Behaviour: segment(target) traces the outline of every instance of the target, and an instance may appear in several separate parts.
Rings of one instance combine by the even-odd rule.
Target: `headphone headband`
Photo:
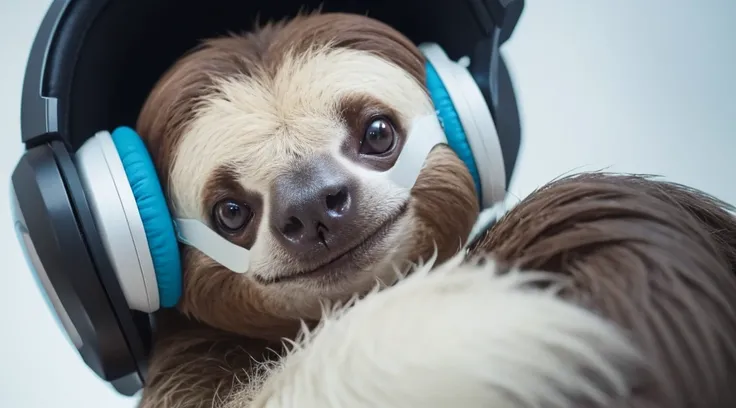
[[[53,0],[34,38],[25,73],[21,110],[22,142],[30,148],[54,138],[60,139],[74,152],[100,129],[112,129],[121,125],[132,126],[148,92],[172,61],[196,45],[200,39],[226,32],[242,32],[247,16],[260,15],[261,20],[277,19],[294,14],[304,9],[321,7],[324,12],[340,11],[369,14],[393,26],[417,42],[431,41],[440,44],[452,59],[466,55],[470,56],[474,63],[469,68],[494,114],[496,110],[504,109],[502,129],[504,150],[515,156],[518,142],[518,115],[503,60],[495,63],[498,48],[512,35],[524,6],[524,0],[461,0],[464,4],[449,0],[432,2],[430,8],[424,0],[403,0],[382,5],[372,0],[360,0],[323,5],[323,0],[281,0],[263,11],[261,2],[245,2],[238,0],[149,0],[132,6],[125,0]],[[218,20],[203,18],[208,7],[232,8],[231,17],[218,13]],[[426,11],[421,19],[405,19],[406,13],[414,13],[417,8]],[[118,24],[119,21],[136,21],[138,24]],[[492,95],[499,95],[497,104],[491,101]],[[176,14],[169,13],[170,7],[177,10]]]
[[[117,126],[133,125],[149,90],[173,61],[203,39],[224,31],[242,31],[243,15],[256,15],[261,3],[236,0],[152,0],[131,5],[127,0],[54,0],[38,31],[26,68],[21,111],[22,139],[27,149],[11,176],[15,227],[31,268],[65,332],[88,366],[122,394],[132,395],[145,383],[152,328],[152,311],[175,305],[181,292],[181,271],[177,240],[193,245],[238,271],[248,267],[231,261],[247,250],[239,247],[238,255],[221,255],[202,241],[221,242],[222,238],[198,221],[172,220],[145,146],[131,129]],[[437,143],[447,143],[457,152],[473,176],[483,208],[501,198],[511,176],[520,143],[519,116],[511,80],[497,48],[509,37],[523,8],[524,0],[465,0],[472,7],[462,7],[455,1],[440,1],[427,8],[423,0],[410,0],[382,5],[370,0],[358,0],[344,4],[323,7],[323,12],[338,11],[364,14],[369,7],[372,15],[416,40],[436,42],[443,46],[421,45],[427,57],[427,82],[439,115],[420,119],[415,125],[431,138],[409,138],[404,149],[415,153],[401,156],[394,170],[385,175],[395,183],[411,188],[428,153]],[[263,19],[281,18],[324,2],[320,0],[281,0]],[[212,18],[204,9],[225,4],[233,8],[233,13],[212,13]],[[426,12],[421,18],[409,19],[402,17],[418,8]],[[452,61],[468,55],[467,67]],[[116,24],[115,21],[135,21],[140,24]],[[112,134],[99,130],[117,128]]]

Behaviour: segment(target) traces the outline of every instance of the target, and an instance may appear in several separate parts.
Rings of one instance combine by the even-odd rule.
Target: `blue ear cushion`
[[[145,231],[155,270],[159,293],[161,307],[167,308],[175,306],[181,295],[182,290],[181,261],[177,241],[171,216],[152,160],[142,140],[134,130],[128,127],[119,127],[111,135],[121,160],[135,198]]]
[[[426,61],[426,82],[431,97],[450,146],[458,156],[466,165],[474,181],[477,194],[480,202],[482,202],[482,194],[480,178],[472,151],[466,137],[461,121],[448,92],[432,64]]]

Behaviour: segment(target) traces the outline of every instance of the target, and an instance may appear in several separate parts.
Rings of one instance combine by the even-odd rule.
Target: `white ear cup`
[[[483,208],[489,208],[504,199],[506,191],[506,177],[503,156],[497,131],[491,112],[478,86],[472,76],[464,66],[451,60],[439,45],[432,43],[427,43],[418,46],[425,56],[436,70],[452,101],[461,123],[473,155],[480,178],[483,200],[482,204]]]
[[[77,167],[92,212],[104,246],[130,309],[148,313],[159,310],[159,292],[154,267],[144,228],[131,187],[116,148],[109,132],[103,131],[97,133],[82,146],[76,154]]]

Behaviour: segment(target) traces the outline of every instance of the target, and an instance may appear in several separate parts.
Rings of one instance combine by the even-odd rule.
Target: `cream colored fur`
[[[347,97],[368,95],[393,108],[407,127],[417,118],[434,112],[430,99],[418,81],[392,62],[363,51],[332,47],[328,45],[294,55],[286,55],[275,76],[254,74],[247,77],[233,77],[218,83],[219,93],[211,96],[198,107],[196,114],[183,136],[173,163],[169,182],[172,206],[176,217],[197,218],[208,224],[208,208],[202,208],[201,195],[206,186],[208,178],[217,167],[227,165],[236,171],[244,188],[261,193],[264,198],[264,212],[255,242],[251,250],[251,269],[247,274],[268,278],[278,276],[281,269],[289,269],[290,255],[285,252],[266,227],[270,210],[269,187],[276,177],[293,169],[295,160],[327,153],[336,157],[341,164],[361,179],[362,199],[360,209],[365,217],[374,218],[395,212],[409,197],[410,192],[395,185],[387,177],[386,173],[363,168],[342,157],[340,146],[349,134],[339,110],[339,103]],[[385,244],[386,259],[376,259],[377,269],[390,270],[394,259],[402,260],[407,256],[401,245],[412,233],[408,218],[398,222]],[[350,287],[338,288],[338,292],[363,291],[378,279],[385,280],[391,276],[376,276],[371,273],[357,274]]]
[[[560,299],[553,290],[533,290],[528,284],[544,282],[565,285],[548,275],[529,271],[497,275],[493,262],[476,265],[460,264],[462,258],[456,257],[430,273],[431,261],[392,288],[371,294],[352,306],[331,312],[316,331],[305,334],[278,366],[264,369],[261,378],[255,378],[226,404],[225,408],[409,408],[501,407],[556,408],[606,406],[627,395],[626,369],[639,361],[636,351],[616,328],[589,312]]]

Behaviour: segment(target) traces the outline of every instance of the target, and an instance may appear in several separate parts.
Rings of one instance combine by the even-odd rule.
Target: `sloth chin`
[[[254,283],[260,287],[263,294],[277,296],[287,303],[295,307],[294,312],[303,317],[317,317],[323,302],[344,302],[355,296],[361,296],[376,288],[390,286],[409,269],[413,262],[412,253],[415,248],[412,235],[412,212],[410,206],[404,205],[395,212],[389,215],[376,227],[357,235],[349,242],[342,244],[341,250],[336,251],[329,256],[310,262],[292,262],[279,269],[278,274],[271,274],[266,277],[256,273],[252,274]]]

